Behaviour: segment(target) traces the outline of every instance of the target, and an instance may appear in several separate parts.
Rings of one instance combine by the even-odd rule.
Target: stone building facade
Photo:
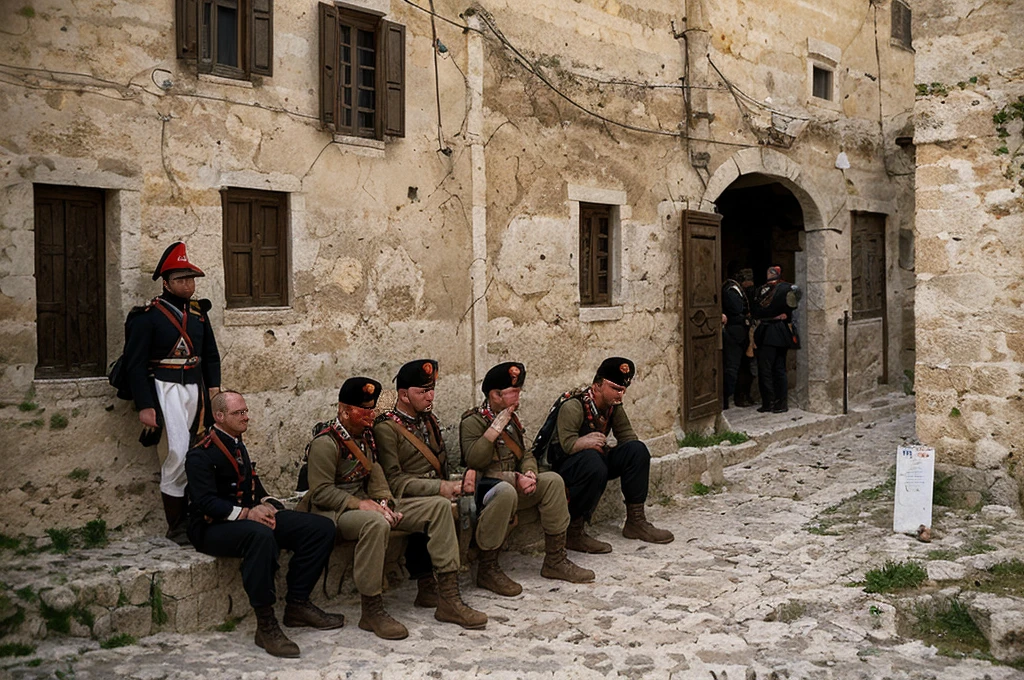
[[[1016,461],[1021,451],[1018,428],[1024,413],[1024,321],[1020,280],[1024,225],[1024,6],[1012,0],[973,2],[927,0],[916,4],[916,77],[918,95],[915,107],[917,271],[917,426],[919,439],[937,448],[938,460],[980,471],[977,481],[992,493],[983,499],[1016,504],[1016,487],[1022,473]]]
[[[355,0],[339,6],[310,0],[37,0],[4,6],[5,48],[1,62],[0,305],[3,314],[0,428],[4,442],[0,531],[31,531],[104,516],[110,525],[145,524],[156,511],[156,456],[137,445],[137,418],[129,403],[117,401],[102,375],[121,349],[125,312],[160,291],[149,276],[166,244],[181,238],[206,274],[197,293],[209,299],[223,359],[223,385],[246,393],[253,416],[249,440],[269,489],[289,489],[311,425],[334,411],[336,389],[346,376],[368,374],[387,383],[402,362],[425,355],[441,359],[438,414],[449,426],[479,398],[478,383],[492,362],[515,358],[529,367],[523,419],[534,431],[557,392],[587,381],[603,356],[627,354],[640,369],[627,398],[634,425],[659,454],[673,450],[680,429],[710,426],[714,414],[692,408],[720,382],[714,309],[722,271],[731,260],[762,271],[774,260],[806,291],[799,313],[804,349],[795,353],[791,405],[834,414],[843,405],[844,312],[848,312],[849,396],[855,402],[895,387],[914,364],[913,155],[908,145],[913,63],[901,0],[747,2],[740,0],[543,0],[460,3],[449,0]],[[684,224],[708,227],[692,249],[684,247]]]

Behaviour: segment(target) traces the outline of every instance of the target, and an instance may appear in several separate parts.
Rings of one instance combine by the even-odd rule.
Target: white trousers
[[[168,450],[168,454],[162,465],[160,488],[162,493],[175,497],[183,497],[187,482],[185,470],[185,458],[190,446],[191,435],[190,428],[200,406],[199,384],[185,385],[154,380],[156,392],[163,418]]]

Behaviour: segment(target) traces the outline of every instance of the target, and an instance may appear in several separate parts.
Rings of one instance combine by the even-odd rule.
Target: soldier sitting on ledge
[[[257,618],[255,644],[274,656],[294,658],[300,656],[300,649],[279,627],[274,610],[276,599],[274,578],[278,567],[278,553],[282,547],[294,552],[288,567],[286,604],[283,622],[288,627],[311,627],[323,630],[341,628],[345,622],[342,615],[323,612],[308,599],[325,566],[335,543],[335,524],[325,517],[287,510],[266,492],[259,479],[242,439],[249,423],[249,411],[241,394],[231,391],[221,391],[213,398],[211,406],[215,423],[209,433],[186,455],[187,492],[191,502],[188,537],[199,552],[221,557],[240,557],[243,585]]]

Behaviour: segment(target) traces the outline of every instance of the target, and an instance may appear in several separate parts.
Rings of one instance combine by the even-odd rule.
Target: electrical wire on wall
[[[437,119],[438,151],[446,156],[451,156],[453,152],[451,148],[446,144],[444,139],[441,115],[440,93],[438,60],[438,56],[443,44],[438,40],[436,26],[434,7],[434,0],[429,0],[430,4],[431,25],[432,37],[431,51],[433,56],[433,61],[435,80],[435,91]]]

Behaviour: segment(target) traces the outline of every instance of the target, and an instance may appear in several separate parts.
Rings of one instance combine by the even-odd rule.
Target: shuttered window
[[[381,140],[386,135],[402,137],[405,133],[405,27],[385,20],[377,14],[321,3],[319,7],[320,39],[320,118],[325,127],[335,133]]]
[[[230,188],[222,191],[225,283],[227,308],[245,307],[288,306],[287,195],[282,193]]]
[[[611,207],[607,205],[580,203],[580,241],[580,302],[582,306],[604,306],[611,304],[611,260],[612,214]]]
[[[909,6],[899,0],[893,0],[891,8],[891,38],[900,45],[908,49],[912,49],[912,32],[911,28],[912,16],[911,10]]]
[[[178,58],[197,60],[199,72],[237,79],[247,79],[253,74],[271,76],[273,61],[273,0],[176,0],[176,37]]]
[[[105,257],[104,194],[102,190],[46,185],[34,185],[35,266],[37,305],[37,340],[38,358],[35,374],[36,378],[72,378],[104,375],[106,366]]]
[[[881,318],[884,314],[886,281],[885,270],[885,215],[873,213],[855,212],[852,216],[851,241],[851,263],[853,319]]]

